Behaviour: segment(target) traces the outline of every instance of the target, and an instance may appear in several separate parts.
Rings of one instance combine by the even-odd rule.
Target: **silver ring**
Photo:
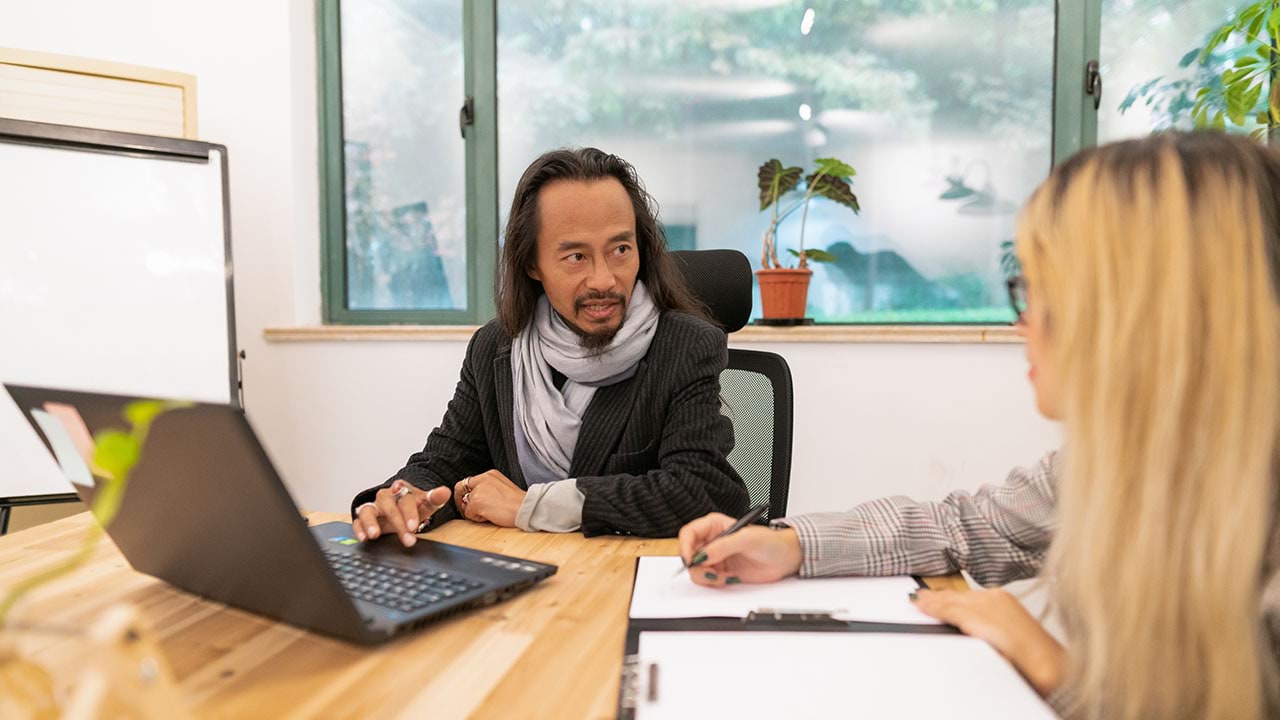
[[[463,483],[465,487],[464,496],[469,495],[472,490],[470,483],[471,476],[467,476],[469,477],[464,478]]]
[[[408,485],[403,485],[399,490],[395,492],[394,496],[396,500],[401,499],[407,495],[412,491]]]
[[[469,498],[470,492],[467,492],[462,495],[461,501],[463,505],[467,505],[469,501]]]

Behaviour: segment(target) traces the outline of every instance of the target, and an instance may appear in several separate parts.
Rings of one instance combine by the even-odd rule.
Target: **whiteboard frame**
[[[153,136],[0,118],[0,143],[29,145],[85,152],[95,152],[134,157],[206,164],[211,163],[210,154],[216,151],[220,156],[223,230],[226,288],[227,340],[230,398],[229,405],[243,411],[243,386],[239,368],[239,353],[236,339],[232,250],[230,219],[228,161],[227,148],[223,145],[169,137]],[[78,497],[73,492],[65,495],[48,495],[0,497],[0,509],[37,502],[61,502]]]

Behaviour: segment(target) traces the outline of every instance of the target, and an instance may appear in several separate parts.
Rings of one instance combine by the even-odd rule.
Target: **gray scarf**
[[[532,452],[532,458],[519,457],[527,482],[567,479],[584,415],[598,387],[608,386],[632,377],[640,361],[647,353],[658,324],[659,313],[643,284],[637,280],[622,325],[614,339],[602,350],[588,350],[582,346],[580,336],[552,309],[546,295],[540,296],[533,320],[512,342],[512,360],[515,430],[519,449],[526,445]],[[560,391],[554,384],[551,367],[568,378]],[[530,460],[543,467],[530,467]]]

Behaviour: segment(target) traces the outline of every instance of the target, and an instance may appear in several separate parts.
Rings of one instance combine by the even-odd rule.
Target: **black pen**
[[[766,515],[769,509],[768,503],[762,503],[752,508],[740,519],[710,540],[707,544],[736,532],[751,524],[755,523]],[[698,564],[697,558],[699,553],[695,553],[693,557],[694,562],[690,564],[684,564],[683,559],[681,569],[677,571],[676,575],[686,571],[694,565]]]

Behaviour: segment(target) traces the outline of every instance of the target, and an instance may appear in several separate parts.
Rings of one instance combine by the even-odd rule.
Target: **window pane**
[[[1004,296],[1002,261],[1007,263],[1017,207],[1050,169],[1054,30],[1053,0],[1005,0],[999,3],[822,3],[810,14],[807,4],[774,0],[568,0],[540,3],[506,1],[498,5],[499,205],[504,213],[521,171],[540,151],[559,146],[595,145],[630,160],[658,200],[673,246],[740,249],[758,265],[768,216],[758,211],[757,168],[770,157],[811,169],[815,159],[835,156],[858,169],[853,185],[863,210],[860,215],[822,198],[812,202],[805,225],[805,246],[831,251],[837,261],[815,266],[807,314],[827,322],[1006,322],[1012,319]],[[779,249],[798,248],[802,214],[796,211],[780,226]]]
[[[1210,35],[1233,15],[1233,10],[1247,4],[1239,0],[1103,0],[1100,59],[1104,81],[1104,95],[1098,118],[1098,138],[1100,143],[1146,135],[1154,131],[1169,129],[1190,129],[1193,125],[1191,112],[1199,89],[1206,86],[1214,89],[1216,98],[1221,86],[1217,79],[1240,55],[1252,53],[1255,48],[1233,37],[1202,64],[1197,57]],[[1232,130],[1249,132],[1257,126],[1251,121]],[[1266,98],[1262,96],[1259,109],[1265,109]],[[1222,108],[1222,102],[1214,102],[1213,107]]]
[[[341,3],[342,64],[346,217],[347,306],[352,309],[466,309],[467,301],[465,155],[456,115],[464,95],[461,3],[443,0],[361,0]]]

